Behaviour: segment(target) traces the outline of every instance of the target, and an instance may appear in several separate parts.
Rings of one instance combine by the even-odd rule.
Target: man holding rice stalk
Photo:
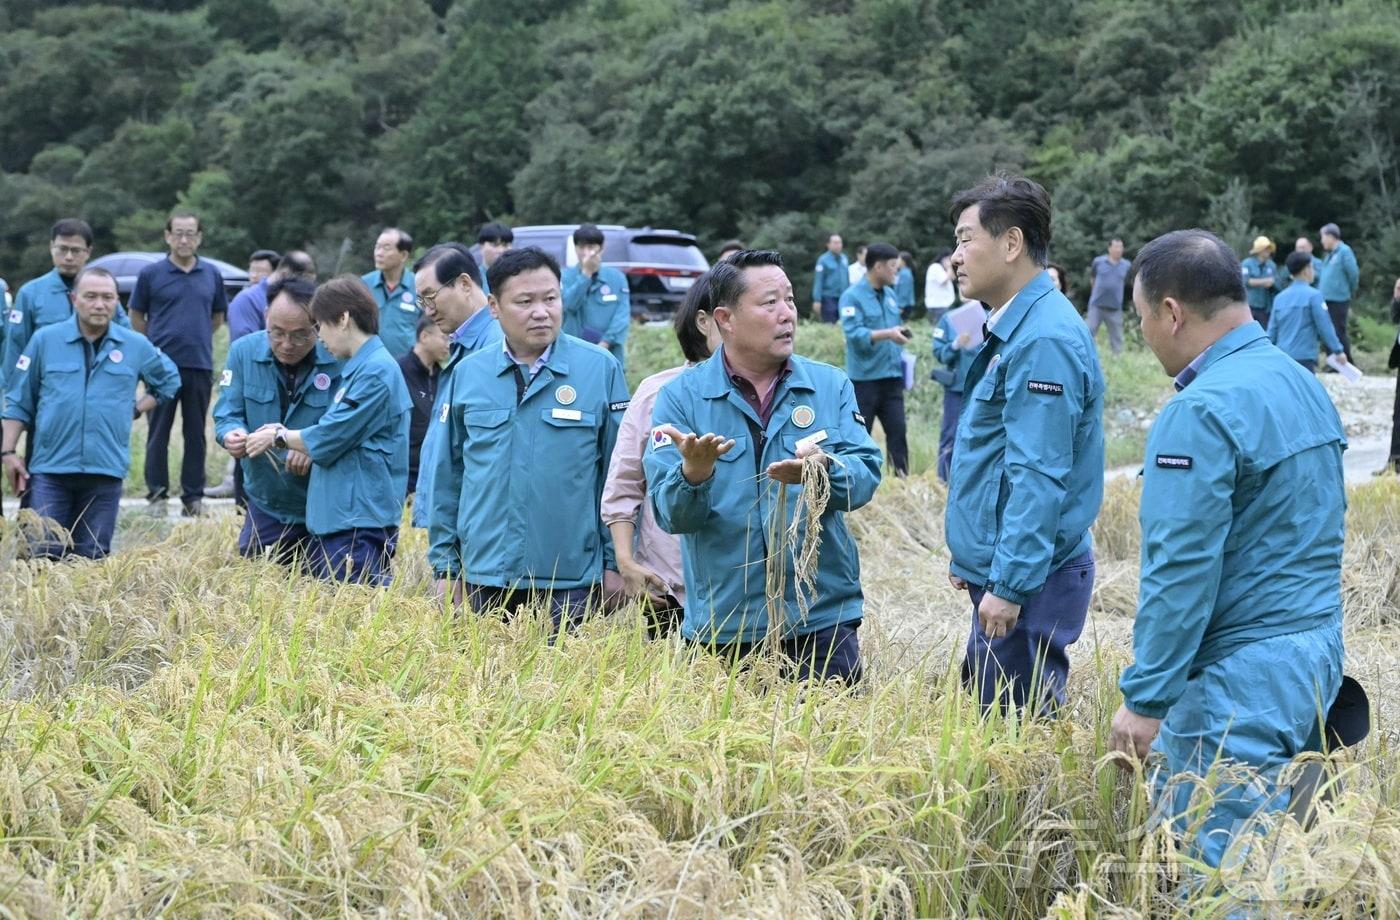
[[[952,261],[962,293],[995,309],[987,322],[987,339],[968,370],[949,483],[945,529],[951,555],[950,580],[956,589],[969,591],[974,612],[962,677],[985,706],[1030,704],[1047,715],[1063,701],[1069,666],[1067,649],[1082,633],[1096,572],[1090,531],[1102,501],[1104,454],[1102,419],[1104,379],[1088,329],[1046,271],[1052,206],[1046,190],[1029,179],[996,176],[956,195],[950,210],[957,246]]]
[[[1321,748],[1321,718],[1332,706],[1342,682],[1343,648],[1340,581],[1346,501],[1342,457],[1347,442],[1335,408],[1313,375],[1273,345],[1250,313],[1235,258],[1224,241],[1201,229],[1169,233],[1142,248],[1133,294],[1144,338],[1180,391],[1160,412],[1148,437],[1141,503],[1142,565],[1139,605],[1134,627],[1135,662],[1120,678],[1124,702],[1113,721],[1110,746],[1133,758],[1146,758],[1151,749],[1166,758],[1154,784],[1159,814],[1173,823],[1196,857],[1215,867],[1252,815],[1288,808],[1291,790],[1278,785],[1280,771],[1296,754]],[[1232,766],[1247,768],[1247,776],[1221,781],[1204,809],[1191,807],[1198,777]]]
[[[867,432],[850,380],[839,369],[793,355],[797,313],[792,287],[778,252],[747,250],[716,264],[710,273],[713,316],[723,342],[717,353],[663,387],[657,399],[645,469],[656,519],[662,529],[681,536],[686,593],[682,635],[691,642],[737,658],[751,654],[767,638],[780,649],[795,677],[858,681],[862,674],[857,633],[864,613],[857,550],[843,515],[870,502],[880,479],[881,453]]]

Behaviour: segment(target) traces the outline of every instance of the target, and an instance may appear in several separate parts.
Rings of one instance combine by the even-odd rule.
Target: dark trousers
[[[397,546],[398,527],[385,528],[359,528],[311,537],[306,565],[308,574],[323,580],[357,582],[379,587],[388,586],[392,577],[391,562]]]
[[[47,539],[34,550],[37,558],[59,559],[71,554],[97,560],[109,554],[116,523],[123,484],[120,478],[99,475],[34,473],[30,478],[29,487],[33,511],[68,531],[70,543],[59,539]]]
[[[867,430],[872,430],[877,417],[885,433],[889,460],[897,475],[903,476],[908,474],[908,461],[903,378],[886,378],[881,380],[853,381],[858,407],[865,419]]]
[[[1091,550],[1069,560],[1049,575],[1041,592],[1023,604],[1019,619],[1009,634],[997,639],[989,639],[982,628],[976,611],[984,596],[983,587],[971,585],[969,591],[973,608],[972,626],[962,670],[963,683],[978,695],[984,709],[996,706],[1022,708],[1033,699],[1040,714],[1049,716],[1064,702],[1069,663],[1067,649],[1082,633],[1090,602],[1095,574],[1095,561]]]
[[[145,477],[150,499],[165,499],[169,494],[168,448],[176,412],[180,411],[184,446],[180,478],[183,502],[187,504],[203,497],[205,485],[205,459],[206,453],[205,424],[212,392],[212,371],[204,369],[179,368],[181,387],[177,399],[159,404],[149,415],[149,425],[145,464]]]
[[[839,297],[823,297],[820,302],[821,304],[821,313],[820,318],[822,322],[829,323],[836,323],[839,318]]]
[[[1251,307],[1250,311],[1254,320],[1267,330],[1270,316],[1270,310],[1259,310]]]
[[[314,539],[303,523],[288,523],[281,521],[249,502],[246,506],[244,523],[238,539],[238,548],[241,555],[247,559],[266,555],[279,564],[289,566],[300,563],[304,564],[309,555]]]
[[[233,495],[236,506],[245,509],[249,506],[246,493],[243,486],[243,470],[242,461],[240,460],[234,462],[233,475]]]
[[[854,620],[804,634],[786,636],[781,642],[785,676],[804,682],[814,680],[837,680],[849,684],[859,683],[863,676],[858,635],[861,620]],[[724,645],[696,644],[721,657],[743,660],[764,646],[761,642],[737,642]]]
[[[1397,382],[1392,423],[1392,435],[1389,456],[1391,465],[1396,472],[1400,472],[1400,371],[1397,371]]]
[[[594,588],[589,587],[557,590],[540,589],[530,590],[466,584],[466,600],[471,609],[478,614],[497,613],[504,620],[511,620],[523,607],[535,602],[542,602],[548,605],[553,629],[556,634],[566,625],[570,628],[578,626],[586,615]]]
[[[937,475],[946,484],[949,478],[958,422],[962,404],[962,393],[945,388],[943,399],[939,438]]]
[[[1350,344],[1347,331],[1347,321],[1349,310],[1349,301],[1327,301],[1327,310],[1335,331],[1349,362],[1351,358]]]
[[[1295,359],[1300,365],[1311,372],[1316,372],[1317,367],[1317,363],[1316,359]]]

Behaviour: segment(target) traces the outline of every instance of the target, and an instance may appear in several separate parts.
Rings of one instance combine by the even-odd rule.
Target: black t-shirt
[[[436,396],[440,367],[427,368],[411,349],[396,359],[403,375],[413,406],[410,431],[408,491],[413,492],[416,488],[420,449],[430,421]]]

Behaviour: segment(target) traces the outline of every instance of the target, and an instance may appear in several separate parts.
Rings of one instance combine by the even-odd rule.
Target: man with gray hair
[[[1350,246],[1342,241],[1341,232],[1337,224],[1330,222],[1321,228],[1320,233],[1323,246],[1327,254],[1322,261],[1322,269],[1318,279],[1318,287],[1327,304],[1328,312],[1338,338],[1349,361],[1351,357],[1347,325],[1349,306],[1359,286],[1359,270],[1356,258]]]

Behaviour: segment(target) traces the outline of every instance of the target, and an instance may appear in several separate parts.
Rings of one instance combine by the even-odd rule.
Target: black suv
[[[694,236],[670,229],[632,228],[614,225],[598,225],[605,238],[602,260],[603,264],[620,270],[627,276],[633,320],[642,322],[669,321],[695,280],[708,271],[709,265]],[[572,237],[579,224],[514,227],[514,248],[535,246],[555,257],[562,267],[575,266],[578,261]],[[471,251],[480,258],[480,246],[473,246]]]
[[[127,303],[134,288],[137,276],[146,266],[167,257],[168,253],[130,251],[111,253],[92,260],[87,266],[102,268],[112,273],[116,279],[120,299],[123,305]],[[226,296],[229,301],[249,283],[247,271],[220,260],[200,255],[201,259],[211,263],[222,275]]]

